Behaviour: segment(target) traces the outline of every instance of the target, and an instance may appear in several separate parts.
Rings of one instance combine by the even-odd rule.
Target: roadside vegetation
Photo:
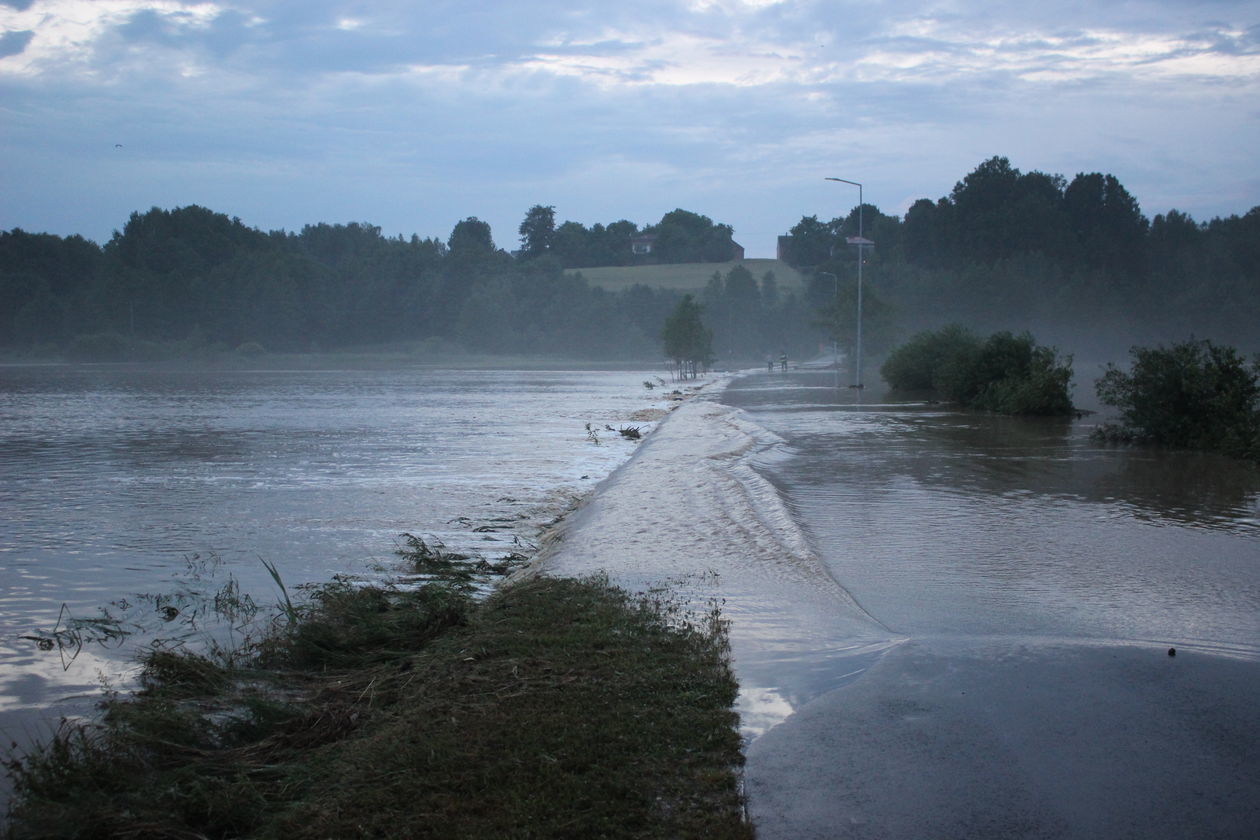
[[[939,330],[920,333],[891,353],[881,368],[881,374],[894,390],[907,393],[926,392],[964,407],[1014,415],[1060,416],[1074,413],[1069,391],[1072,375],[1071,358],[1061,359],[1055,349],[1038,345],[1030,333],[1016,335],[1008,331],[994,333],[984,340],[957,324]]]
[[[1126,371],[1110,364],[1095,386],[1102,403],[1120,409],[1120,423],[1102,425],[1094,434],[1102,440],[1211,451],[1260,462],[1260,357],[1249,364],[1236,349],[1206,340],[1190,340],[1166,346],[1131,348],[1131,368]]]
[[[681,379],[696,379],[702,370],[707,370],[713,363],[715,359],[712,347],[713,331],[706,327],[701,318],[703,307],[694,301],[692,295],[685,295],[665,322],[662,331],[662,338],[665,356],[670,359]]]
[[[601,579],[536,578],[505,587],[482,601],[450,577],[411,589],[329,583],[298,605],[285,600],[270,634],[229,657],[155,648],[143,657],[142,689],[133,696],[110,696],[98,722],[68,724],[40,749],[6,761],[18,794],[6,833],[7,838],[205,837],[209,838],[462,837],[748,838],[738,785],[741,756],[725,626],[715,609],[699,617],[664,600],[631,596]],[[452,559],[415,544],[429,566]]]

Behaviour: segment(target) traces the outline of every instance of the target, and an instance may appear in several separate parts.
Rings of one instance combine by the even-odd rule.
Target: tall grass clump
[[[920,333],[892,352],[881,368],[881,374],[894,390],[911,393],[928,391],[965,407],[1011,415],[1063,416],[1074,412],[1070,396],[1071,356],[1061,360],[1054,348],[1037,345],[1032,335],[1026,332],[1019,335],[1006,331],[997,332],[982,340],[963,327],[952,325],[939,330]]]
[[[1194,339],[1166,346],[1130,348],[1131,368],[1125,371],[1110,363],[1095,387],[1102,403],[1120,409],[1120,423],[1102,425],[1094,434],[1105,440],[1219,452],[1236,457],[1260,461],[1260,357],[1249,364],[1235,348]]]
[[[460,837],[750,838],[737,785],[741,756],[724,624],[715,610],[697,619],[662,602],[630,595],[603,581],[538,578],[505,587],[480,602],[459,588],[433,583],[411,590],[330,584],[296,608],[296,624],[279,621],[252,661],[229,667],[185,652],[159,652],[145,658],[142,690],[132,697],[111,697],[97,723],[68,724],[42,747],[6,762],[17,791],[7,837],[407,838]]]

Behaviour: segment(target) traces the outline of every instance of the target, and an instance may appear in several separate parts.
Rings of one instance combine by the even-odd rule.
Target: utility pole
[[[864,209],[863,185],[858,182],[836,177],[826,177],[825,180],[834,181],[857,186],[859,190],[859,233],[857,237],[847,237],[846,241],[850,244],[857,246],[858,259],[857,266],[857,309],[856,344],[854,366],[854,382],[850,387],[856,389],[864,388],[862,381],[862,312],[864,247],[875,244],[864,237],[863,221]]]

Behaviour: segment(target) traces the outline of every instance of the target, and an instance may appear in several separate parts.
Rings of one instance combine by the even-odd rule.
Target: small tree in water
[[[1204,341],[1191,340],[1166,346],[1131,348],[1132,368],[1127,372],[1110,364],[1095,386],[1102,403],[1121,409],[1121,423],[1101,426],[1095,435],[1103,439],[1171,447],[1217,451],[1233,456],[1260,461],[1260,358],[1249,364],[1235,348]]]
[[[712,331],[704,326],[700,316],[702,308],[689,293],[679,303],[671,315],[667,318],[662,331],[665,355],[674,362],[681,378],[695,378],[701,368],[706,368],[713,362],[712,341]]]

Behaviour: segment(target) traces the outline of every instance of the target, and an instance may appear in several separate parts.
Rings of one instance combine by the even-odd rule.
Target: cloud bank
[[[1260,15],[1252,3],[1141,1],[1114,6],[1074,3],[1017,8],[990,1],[843,3],[802,0],[653,0],[638,4],[550,2],[181,2],[177,0],[8,0],[0,8],[0,96],[4,191],[0,225],[105,238],[134,210],[199,203],[268,229],[321,221],[372,221],[390,232],[445,237],[458,219],[474,214],[492,223],[498,244],[512,248],[523,212],[534,203],[555,204],[560,219],[651,222],[677,206],[732,224],[753,255],[769,255],[775,238],[803,215],[839,216],[857,201],[823,176],[863,181],[867,199],[889,212],[903,212],[915,198],[941,196],[981,160],[1000,153],[1024,170],[1114,172],[1151,214],[1175,207],[1201,218],[1244,211],[1259,203]]]

